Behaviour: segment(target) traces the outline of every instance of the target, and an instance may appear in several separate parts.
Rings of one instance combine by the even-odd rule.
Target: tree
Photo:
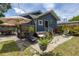
[[[76,16],[69,20],[70,22],[73,21],[79,21],[79,15],[77,16]]]
[[[7,10],[11,8],[11,7],[10,3],[0,3],[0,17],[4,17],[5,15],[2,13],[7,12]]]

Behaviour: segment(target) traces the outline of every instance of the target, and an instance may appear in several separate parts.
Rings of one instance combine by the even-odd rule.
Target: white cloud
[[[46,10],[50,10],[54,8],[56,6],[52,3],[47,3],[43,4],[43,6]]]
[[[18,8],[14,8],[14,9],[17,14],[22,14],[26,12],[24,11],[23,10]]]
[[[73,18],[71,17],[79,15],[79,4],[61,4],[63,5],[59,6],[60,7],[55,10],[60,17],[63,18],[64,17],[68,19]]]

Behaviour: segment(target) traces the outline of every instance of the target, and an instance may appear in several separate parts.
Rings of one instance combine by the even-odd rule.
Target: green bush
[[[56,32],[60,34],[63,33],[63,26],[58,26],[57,30],[59,30]]]
[[[30,26],[26,27],[26,32],[30,33],[34,33],[34,26]]]
[[[50,40],[53,36],[51,32],[45,32],[46,38]]]
[[[61,30],[62,29],[64,34],[68,34],[68,33],[72,35],[76,35],[74,34],[79,35],[79,24],[78,26],[76,25],[77,26],[72,26],[62,25],[61,28],[62,26]]]
[[[29,30],[28,31],[33,33],[34,32],[34,28],[33,27],[29,27]]]

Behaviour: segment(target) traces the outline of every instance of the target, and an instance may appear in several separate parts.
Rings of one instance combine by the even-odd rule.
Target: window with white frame
[[[43,20],[38,20],[38,25],[43,25]]]

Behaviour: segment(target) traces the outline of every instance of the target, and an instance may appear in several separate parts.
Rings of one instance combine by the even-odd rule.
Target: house
[[[0,20],[5,21],[3,22],[7,23],[11,25],[12,24],[16,25],[17,23],[20,27],[19,31],[18,29],[19,35],[21,35],[19,34],[24,35],[25,31],[27,32],[29,31],[27,31],[28,27],[33,27],[30,29],[28,30],[32,30],[31,29],[34,28],[34,33],[41,34],[39,33],[49,32],[53,32],[53,29],[54,31],[57,27],[57,20],[61,20],[59,18],[53,10],[45,12],[41,12],[39,11],[37,12],[38,11],[30,13],[26,14],[18,15],[20,16],[6,17],[0,18]],[[24,20],[23,21],[23,19],[24,19]],[[5,25],[4,24],[4,26],[5,26]]]
[[[30,24],[33,25],[34,25],[35,31],[36,32],[42,32],[47,31],[51,32],[55,29],[57,28],[57,20],[61,20],[59,18],[53,10],[49,11],[43,13],[39,12],[37,14],[33,13],[26,14],[20,15],[26,18],[28,18],[32,20]]]

